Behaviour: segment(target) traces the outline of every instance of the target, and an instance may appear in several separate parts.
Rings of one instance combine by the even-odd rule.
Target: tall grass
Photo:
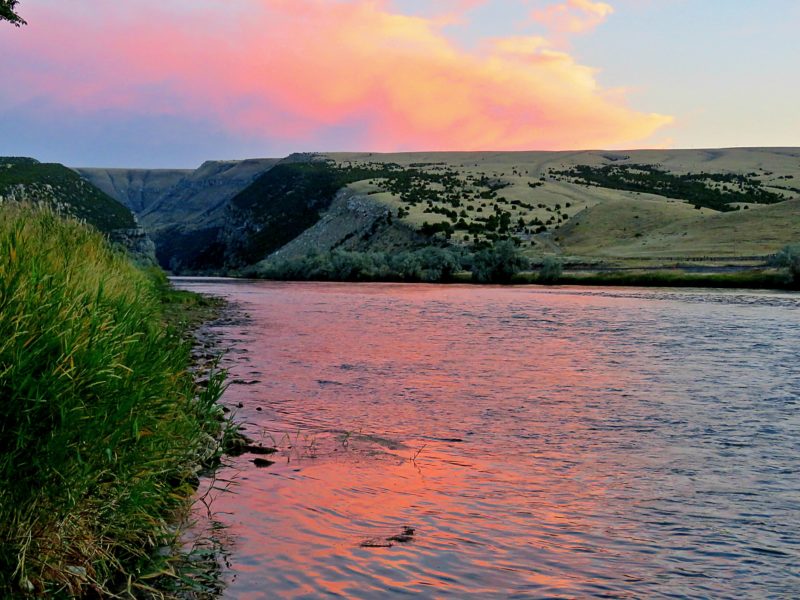
[[[43,595],[80,596],[146,588],[154,550],[175,540],[174,523],[186,509],[198,456],[207,451],[219,427],[215,402],[220,392],[219,380],[199,393],[188,370],[191,349],[163,322],[158,283],[109,246],[101,234],[86,226],[28,206],[0,206],[0,597],[22,592]]]

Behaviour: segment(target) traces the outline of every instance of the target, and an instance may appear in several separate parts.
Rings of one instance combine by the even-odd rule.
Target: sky
[[[205,160],[284,156],[297,151],[546,150],[760,146],[800,146],[800,2],[793,0],[290,0],[21,0],[18,8],[28,27],[0,26],[0,155],[24,155],[74,166],[173,168],[197,166]]]

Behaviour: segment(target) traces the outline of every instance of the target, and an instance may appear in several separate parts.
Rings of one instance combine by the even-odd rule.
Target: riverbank
[[[450,274],[446,279],[430,280],[412,278],[357,276],[348,278],[322,277],[303,277],[270,278],[249,276],[241,279],[276,281],[337,282],[364,283],[387,283],[474,284],[479,285],[488,283],[499,284],[545,286],[593,286],[638,287],[734,289],[800,291],[800,282],[796,282],[783,270],[771,268],[758,268],[750,270],[707,272],[692,272],[675,269],[622,270],[616,271],[564,271],[555,275],[544,275],[540,272],[526,271],[515,273],[502,281],[477,281],[469,271],[462,271]]]
[[[252,278],[282,281],[397,282],[418,283],[443,283],[583,285],[734,288],[791,290],[800,288],[800,254],[795,246],[789,246],[775,255],[754,263],[751,256],[744,264],[732,260],[723,262],[710,257],[688,264],[673,261],[656,264],[642,260],[594,262],[574,258],[550,256],[534,259],[527,257],[512,241],[502,241],[473,251],[455,248],[429,247],[400,253],[335,251],[328,253],[284,258],[272,257],[237,274]]]
[[[639,287],[673,287],[678,288],[693,287],[734,289],[796,290],[800,288],[787,274],[776,269],[758,269],[729,272],[690,272],[672,269],[658,270],[602,271],[563,272],[556,277],[543,280],[539,273],[520,273],[511,280],[516,284],[534,284],[576,286],[616,286]]]
[[[151,592],[150,581],[172,572],[170,551],[179,543],[179,524],[188,511],[201,467],[218,459],[225,419],[218,401],[224,385],[224,373],[193,363],[191,329],[218,312],[219,302],[172,289],[161,271],[141,269],[109,245],[103,236],[89,227],[45,211],[7,205],[0,208],[0,408],[0,590],[4,596],[24,595],[81,597],[123,594],[139,596]]]

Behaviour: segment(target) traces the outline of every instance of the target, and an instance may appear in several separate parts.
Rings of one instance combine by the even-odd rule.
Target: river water
[[[257,442],[279,449],[268,468],[256,467],[250,454],[228,459],[212,492],[214,517],[228,537],[225,598],[384,598],[413,596],[429,598],[800,598],[800,296],[787,294],[732,291],[286,283],[176,279],[180,287],[227,298],[248,317],[218,326],[232,383],[223,399]]]

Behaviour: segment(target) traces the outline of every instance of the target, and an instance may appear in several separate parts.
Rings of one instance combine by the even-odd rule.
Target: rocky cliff
[[[339,249],[351,251],[391,251],[402,250],[425,244],[428,239],[412,228],[401,224],[394,217],[390,208],[350,189],[346,188],[338,192],[328,210],[324,212],[316,223],[282,247],[273,252],[271,256],[278,259],[293,259],[316,253],[322,254]]]

